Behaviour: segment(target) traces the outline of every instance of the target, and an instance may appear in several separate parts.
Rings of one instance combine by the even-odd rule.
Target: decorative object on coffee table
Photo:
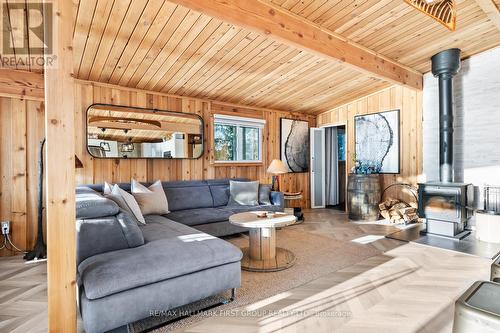
[[[273,159],[267,170],[267,173],[273,174],[272,179],[272,190],[275,191],[280,191],[280,184],[279,175],[282,174],[288,173],[288,169],[282,161],[278,159]]]
[[[291,267],[295,261],[295,256],[291,251],[282,248],[276,247],[276,227],[284,227],[295,223],[297,218],[293,215],[282,213],[273,213],[273,217],[260,217],[261,211],[233,214],[229,219],[230,223],[234,225],[250,229],[249,233],[250,237],[249,242],[249,247],[242,249],[243,255],[241,262],[241,268],[248,271],[263,272],[270,272],[279,271]]]
[[[375,174],[364,175],[362,174],[349,174],[348,179],[347,192],[347,203],[349,215],[349,219],[357,221],[376,221],[379,217],[379,204],[381,195],[379,175]]]

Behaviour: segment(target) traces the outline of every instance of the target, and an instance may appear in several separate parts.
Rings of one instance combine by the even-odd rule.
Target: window
[[[240,162],[262,162],[262,130],[265,124],[265,120],[223,115],[214,115],[214,150],[215,162]]]

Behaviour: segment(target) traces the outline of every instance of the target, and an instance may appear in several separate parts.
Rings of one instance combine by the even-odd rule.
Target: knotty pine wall
[[[38,182],[37,169],[39,143],[44,135],[44,113],[43,102],[22,100],[16,98],[0,97],[0,220],[11,220],[11,239],[17,247],[24,250],[32,247],[35,243],[37,219],[37,190]],[[0,256],[16,254],[3,248],[0,252]],[[1,239],[3,245],[3,237]]]
[[[186,180],[243,177],[258,180],[263,183],[270,183],[272,177],[265,172],[271,160],[279,157],[280,151],[279,140],[280,118],[284,117],[308,120],[311,126],[315,126],[315,117],[296,113],[230,106],[204,100],[174,96],[102,84],[78,81],[76,88],[76,116],[77,138],[76,153],[84,165],[84,169],[77,169],[77,184],[112,182],[129,182],[132,177],[141,181],[167,180]],[[153,160],[139,159],[135,160],[115,159],[96,159],[91,157],[86,150],[85,125],[86,110],[92,103],[101,103],[195,113],[199,114],[204,119],[205,127],[204,155],[200,159],[190,160]],[[263,133],[263,164],[249,165],[218,166],[213,163],[212,140],[212,116],[217,113],[227,114],[265,119],[266,123]],[[295,203],[305,207],[310,207],[309,194],[309,174],[305,173],[287,174],[283,179],[283,189],[291,191],[300,190],[304,191],[304,199]]]
[[[145,181],[152,181],[156,179],[170,180],[244,177],[270,183],[270,176],[265,171],[272,158],[279,158],[279,138],[280,118],[284,117],[308,120],[313,127],[317,120],[312,116],[288,112],[236,107],[209,101],[161,94],[101,84],[78,81],[76,88],[76,152],[84,165],[84,169],[77,169],[77,184],[128,181],[133,177]],[[93,103],[105,103],[199,113],[205,121],[205,152],[202,158],[194,160],[101,160],[92,158],[87,152],[85,146],[85,110]],[[12,239],[19,248],[28,249],[34,245],[36,232],[37,201],[36,203],[38,146],[44,135],[44,113],[43,102],[0,97],[0,220],[12,220]],[[394,86],[362,98],[318,116],[318,125],[347,123],[348,145],[347,149],[348,169],[352,167],[354,115],[401,108],[401,174],[381,176],[383,187],[395,182],[407,182],[415,184],[422,169],[422,110],[421,92],[398,86]],[[214,113],[224,113],[266,119],[263,141],[263,154],[264,162],[260,165],[214,166],[211,145],[211,118]],[[282,184],[285,191],[304,190],[304,200],[294,203],[306,207],[310,207],[309,184],[309,173],[284,175]],[[0,249],[0,256],[14,254]],[[394,191],[389,195],[397,197],[399,191]]]
[[[401,182],[416,185],[419,176],[422,172],[423,157],[422,150],[422,92],[400,86],[393,86],[361,98],[327,112],[320,114],[317,119],[318,126],[330,124],[346,124],[347,140],[347,150],[346,154],[348,174],[353,166],[352,157],[355,151],[354,136],[354,116],[385,111],[400,109],[400,174],[389,174],[380,176],[382,189],[396,182]],[[407,191],[402,191],[400,186],[390,188],[386,196],[400,198],[407,201],[414,200]]]
[[[271,176],[265,172],[271,160],[280,156],[279,141],[280,117],[308,120],[311,126],[315,126],[315,117],[296,113],[259,109],[237,107],[204,100],[173,96],[107,85],[78,81],[75,88],[76,108],[76,153],[85,167],[76,170],[76,183],[83,184],[109,182],[129,182],[132,177],[141,181],[207,179],[244,177],[270,184]],[[205,152],[201,158],[194,160],[128,160],[120,159],[106,160],[91,158],[86,149],[85,128],[87,107],[94,103],[102,103],[196,113],[203,117],[205,124]],[[10,220],[12,240],[20,249],[31,249],[35,242],[37,217],[37,179],[39,142],[44,138],[44,102],[24,100],[0,96],[0,220]],[[263,134],[263,163],[251,165],[216,166],[213,162],[213,155],[211,147],[212,125],[211,119],[214,112],[266,119],[266,124]],[[309,173],[297,173],[285,175],[282,179],[283,189],[287,191],[304,190],[304,199],[293,204],[309,208]],[[2,249],[0,256],[14,255],[15,253]]]

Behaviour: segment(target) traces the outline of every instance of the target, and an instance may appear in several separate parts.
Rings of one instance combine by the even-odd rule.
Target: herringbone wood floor
[[[411,243],[407,244],[383,238],[365,245],[377,247],[386,253],[368,259],[284,293],[248,306],[244,310],[275,311],[287,311],[278,316],[268,315],[247,316],[242,311],[235,315],[210,318],[184,330],[186,332],[371,332],[427,332],[431,333],[450,332],[453,315],[453,302],[474,280],[488,279],[490,260]],[[14,332],[19,333],[45,332],[47,328],[46,295],[46,264],[24,264],[20,257],[0,258],[0,333]],[[292,227],[298,230],[306,230],[339,240],[350,240],[369,235],[385,235],[396,230],[393,226],[386,226],[371,224],[356,224],[348,221],[345,215],[337,211],[325,209],[306,212],[306,222]],[[348,316],[338,317],[342,312]]]
[[[47,298],[46,263],[30,264],[25,264],[20,256],[0,259],[0,332],[4,333],[47,332]]]
[[[273,297],[245,307],[229,315],[225,314],[207,319],[191,327],[184,329],[184,333],[207,332],[293,332],[336,332],[355,333],[359,332],[380,333],[394,332],[443,333],[451,333],[455,299],[475,281],[489,278],[490,260],[413,243],[403,243],[394,249],[393,240],[383,238],[368,244],[383,250],[383,254],[375,256]],[[315,210],[308,213],[306,223],[293,228],[303,228],[335,239],[350,240],[369,235],[383,235],[395,231],[394,227],[369,224],[356,224],[347,221],[346,216],[330,210]]]

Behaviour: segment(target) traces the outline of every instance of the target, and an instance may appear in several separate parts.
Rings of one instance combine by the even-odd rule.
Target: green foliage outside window
[[[214,139],[215,161],[260,161],[260,136],[261,136],[259,128],[219,123],[215,123],[214,128]]]
[[[215,145],[215,160],[220,161],[231,161],[236,159],[236,127],[231,125],[215,124],[214,147]]]

